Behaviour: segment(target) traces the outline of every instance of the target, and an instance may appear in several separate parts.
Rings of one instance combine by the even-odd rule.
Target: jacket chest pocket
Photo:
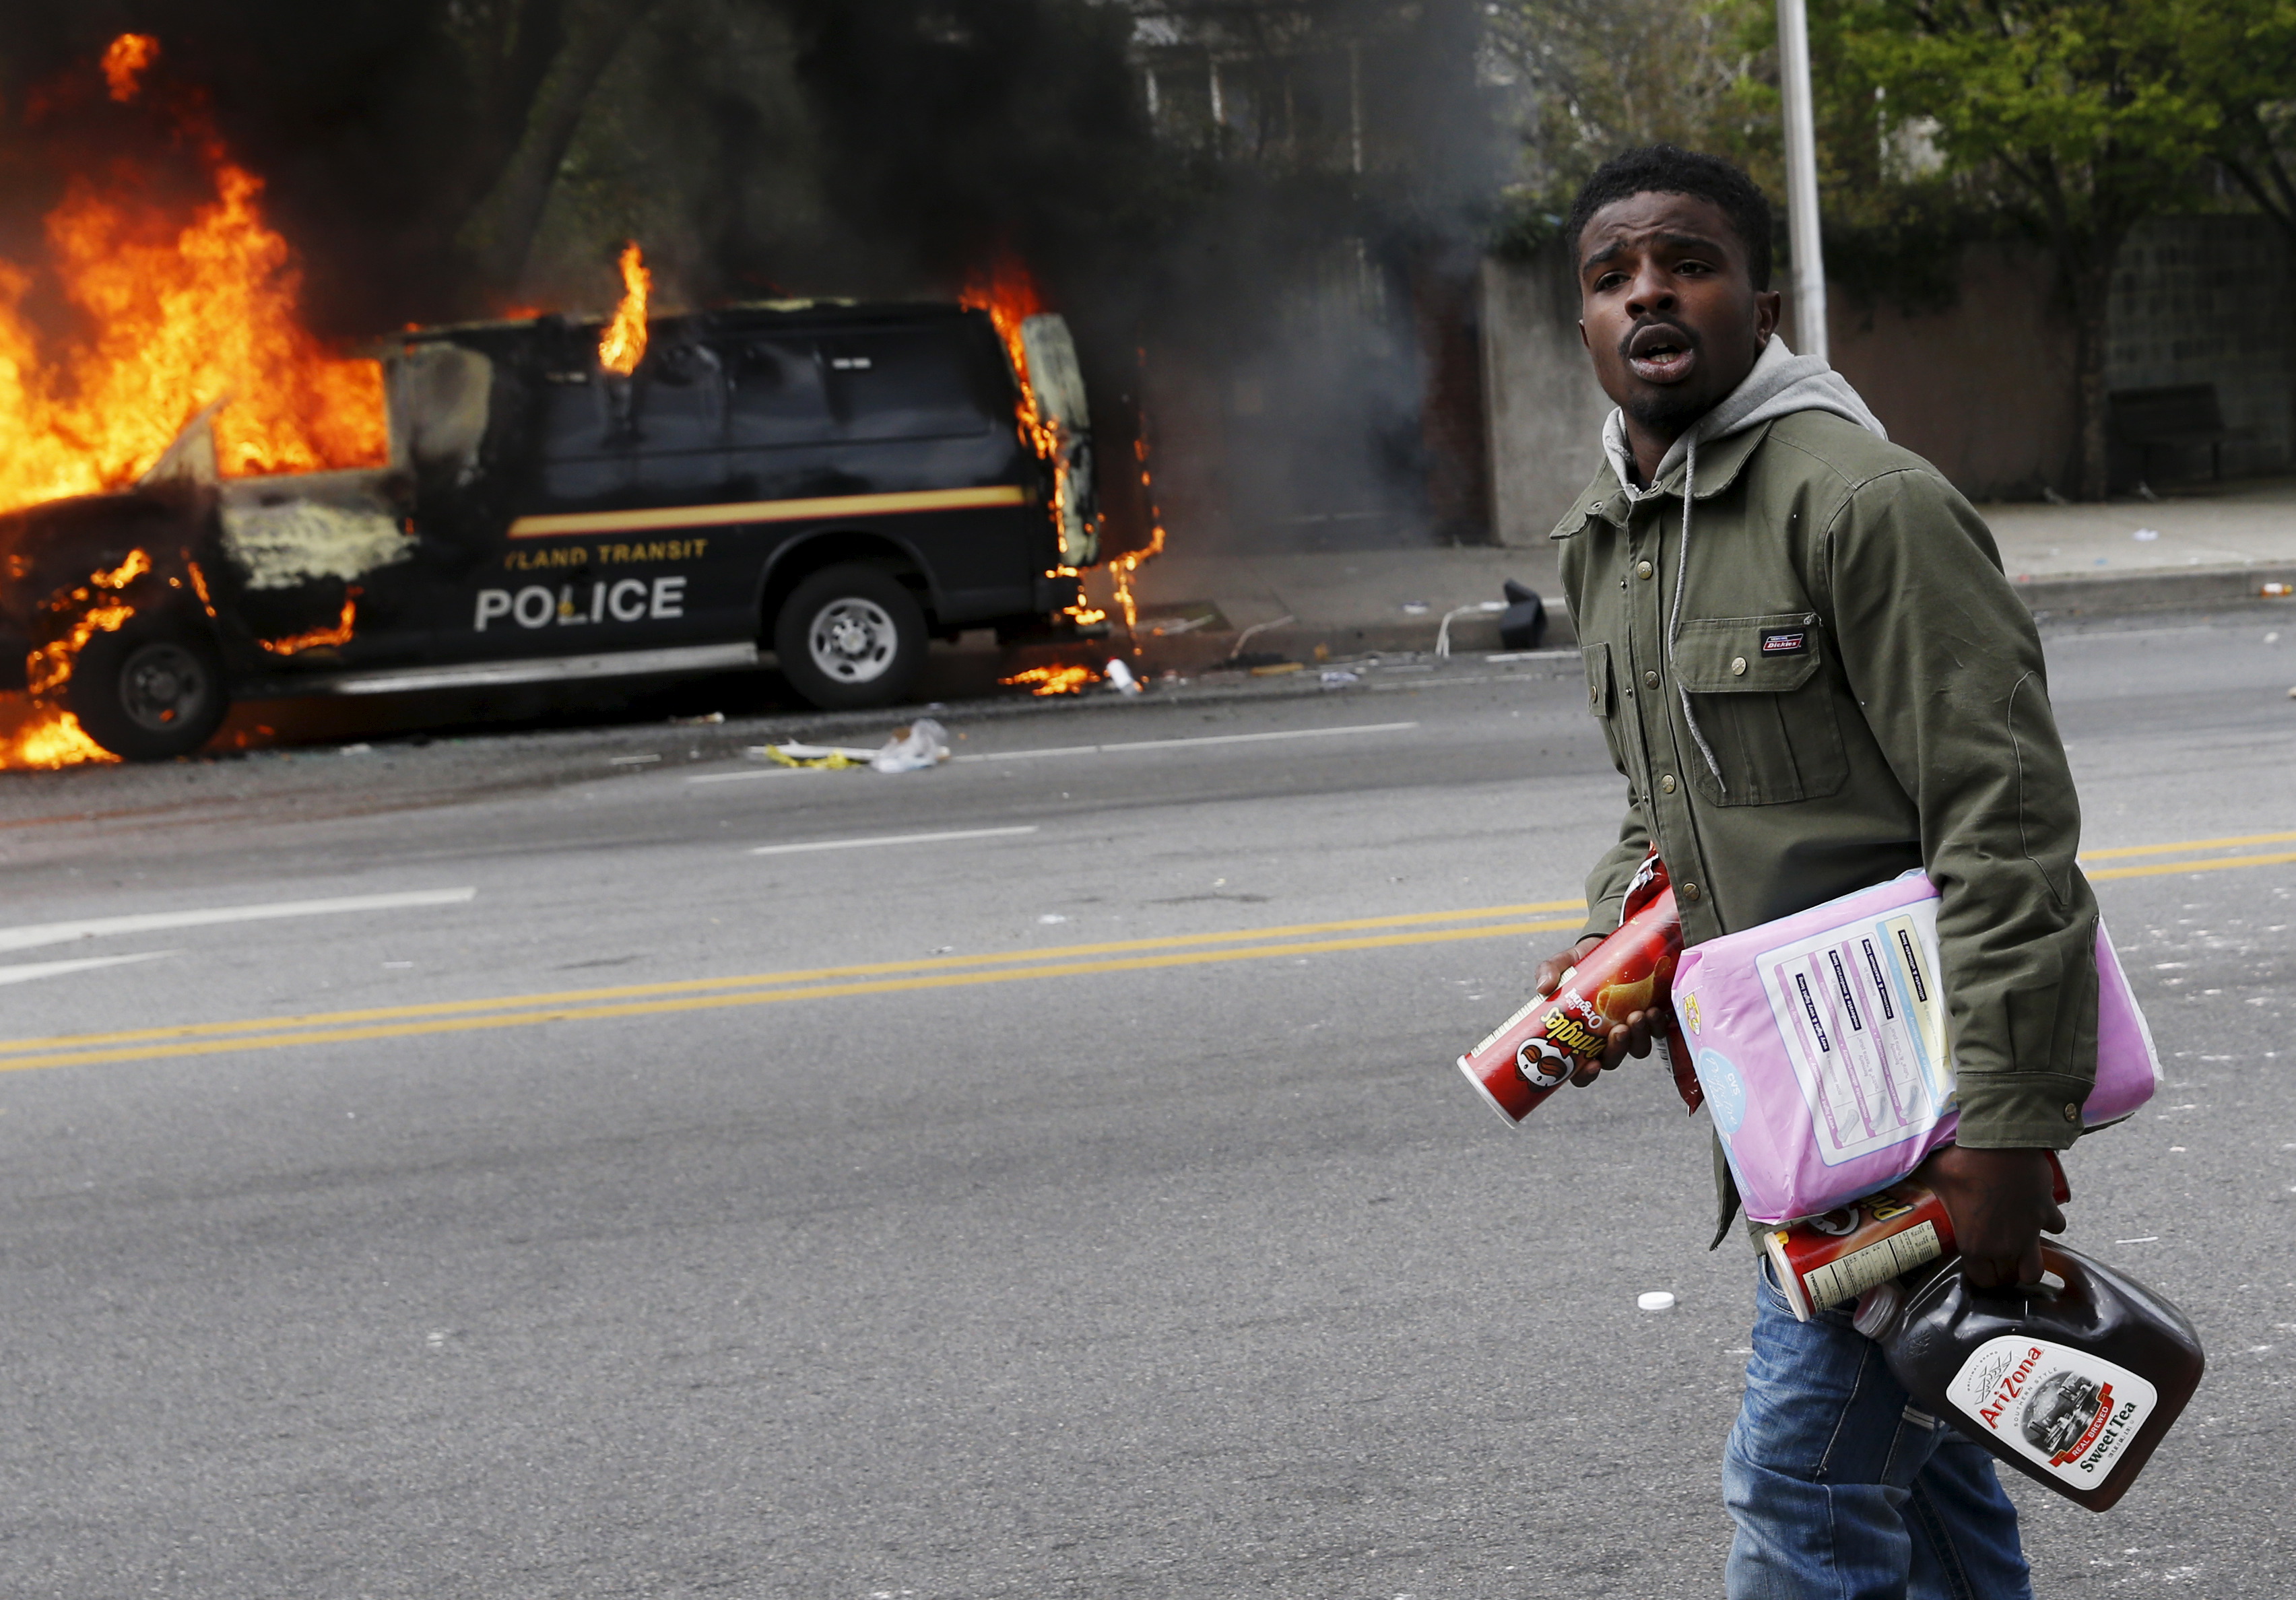
[[[1797,612],[1742,618],[1692,619],[1684,623],[1673,661],[1677,679],[1688,693],[1698,728],[1721,772],[1719,784],[1702,756],[1687,762],[1693,784],[1709,801],[1721,806],[1772,804],[1831,796],[1847,783],[1848,762],[1830,681],[1821,669],[1822,632],[1811,613]]]

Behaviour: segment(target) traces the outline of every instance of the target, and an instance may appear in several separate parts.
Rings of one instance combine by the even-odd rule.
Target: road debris
[[[811,744],[796,742],[750,747],[745,753],[753,759],[769,760],[783,767],[835,770],[871,765],[877,754],[877,750]]]
[[[1111,658],[1106,664],[1105,683],[1112,689],[1128,697],[1136,697],[1143,692],[1143,686],[1122,660]]]
[[[1640,1293],[1637,1297],[1637,1306],[1639,1309],[1648,1312],[1666,1311],[1674,1309],[1677,1303],[1676,1296],[1669,1292],[1657,1291]]]
[[[951,754],[946,729],[934,718],[923,718],[905,727],[897,729],[886,744],[873,754],[868,764],[878,773],[898,774],[930,768],[947,760]]]

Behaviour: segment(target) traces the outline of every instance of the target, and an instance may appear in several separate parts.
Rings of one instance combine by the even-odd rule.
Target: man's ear
[[[1754,298],[1757,313],[1758,348],[1767,344],[1778,327],[1782,311],[1782,295],[1776,291],[1756,291]]]

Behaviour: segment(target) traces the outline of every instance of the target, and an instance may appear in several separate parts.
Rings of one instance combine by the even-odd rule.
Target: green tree
[[[2227,0],[2197,16],[2186,49],[2225,109],[2214,151],[2218,164],[2254,204],[2277,225],[2292,246],[2296,246],[2296,0]]]
[[[1812,20],[1845,70],[1822,86],[1831,96],[1886,108],[1881,137],[1935,152],[1948,172],[1969,175],[2028,222],[2056,254],[2077,324],[2078,494],[2086,500],[2103,497],[2107,465],[2105,339],[2109,285],[2117,254],[2136,223],[2187,200],[2206,161],[2220,146],[2233,86],[2194,47],[2217,13],[2251,0],[1823,0]]]

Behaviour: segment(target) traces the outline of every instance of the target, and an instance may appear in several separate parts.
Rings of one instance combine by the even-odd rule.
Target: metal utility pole
[[[1784,121],[1790,242],[1792,258],[1795,324],[1799,353],[1829,358],[1824,275],[1819,231],[1814,115],[1805,0],[1778,0],[1778,26]]]

